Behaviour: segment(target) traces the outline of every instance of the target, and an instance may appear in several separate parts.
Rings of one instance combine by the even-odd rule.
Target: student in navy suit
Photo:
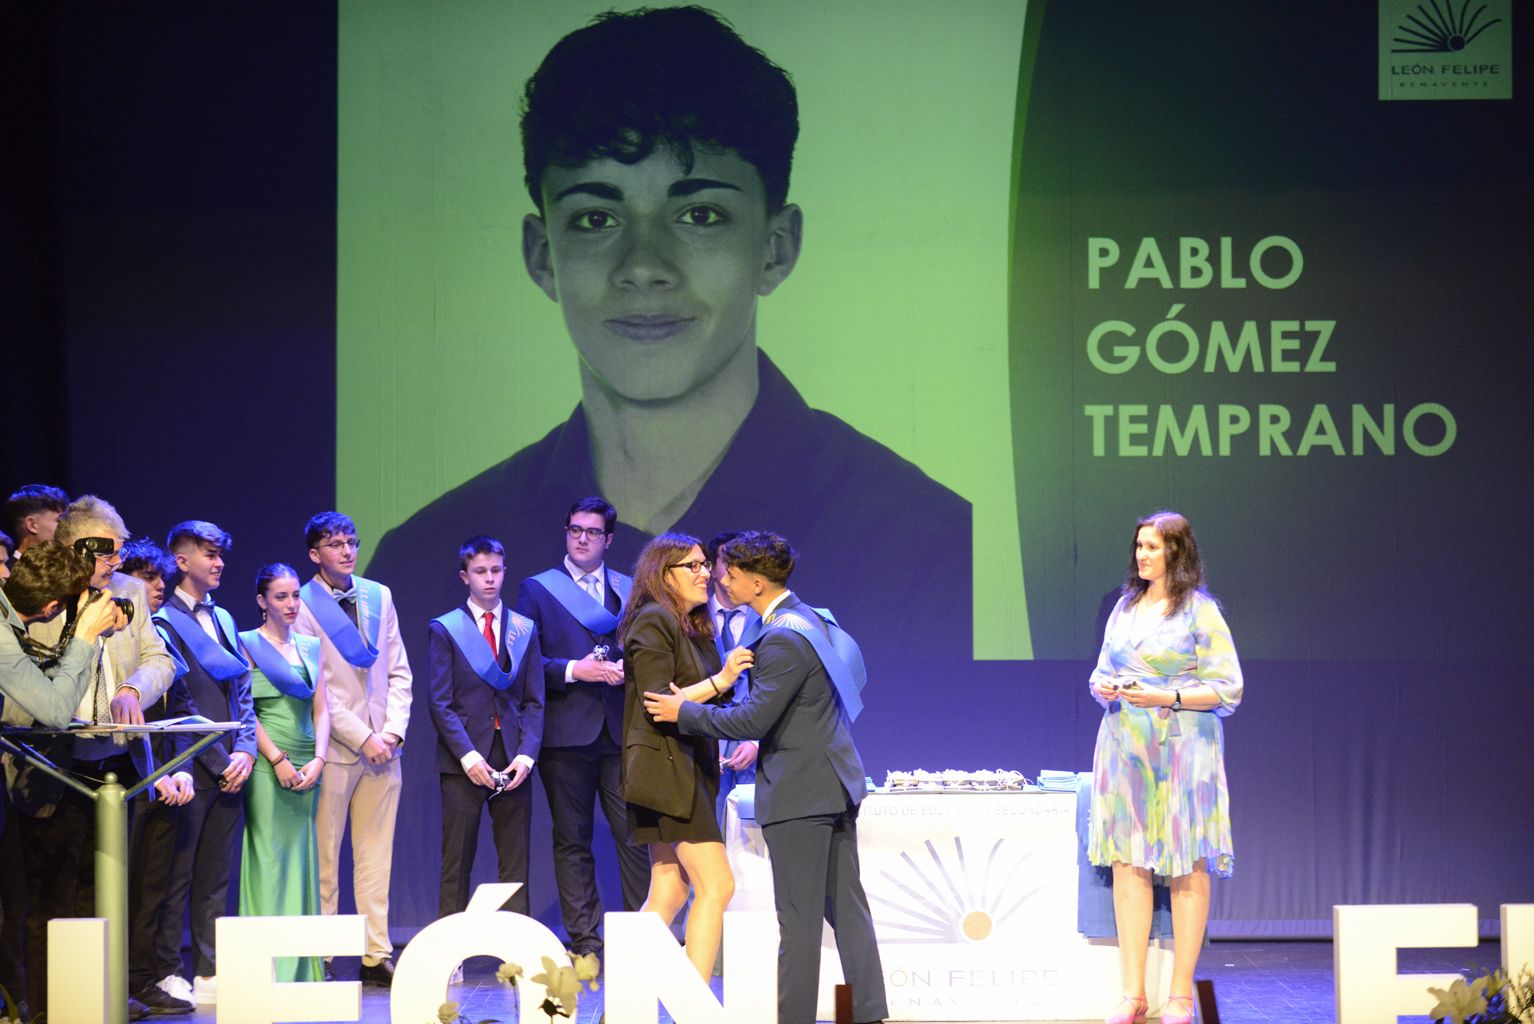
[[[182,580],[155,616],[171,646],[188,667],[184,680],[189,712],[216,722],[239,722],[239,730],[222,736],[193,759],[194,798],[180,809],[178,834],[167,896],[160,919],[165,947],[178,946],[182,908],[188,908],[194,960],[193,1001],[202,1004],[216,1003],[215,922],[224,913],[235,845],[243,819],[244,799],[241,790],[249,776],[257,753],[256,723],[248,663],[238,654],[237,633],[232,615],[214,604],[210,593],[220,586],[224,555],[231,543],[229,534],[208,521],[186,521],[172,528],[165,546],[175,559]]]
[[[528,871],[531,813],[531,787],[525,785],[539,754],[543,730],[544,678],[540,647],[534,622],[506,608],[500,599],[505,575],[505,549],[499,540],[481,535],[467,539],[460,547],[460,577],[468,589],[467,602],[431,622],[428,628],[428,665],[431,717],[438,733],[437,765],[442,783],[443,855],[438,916],[462,912],[467,906],[482,809],[488,801],[500,881],[523,884],[507,903],[507,909],[529,915]]]
[[[629,841],[620,782],[624,668],[616,637],[618,618],[629,591],[630,578],[607,568],[603,562],[617,522],[616,508],[598,496],[575,501],[564,518],[566,555],[562,565],[521,581],[515,611],[536,623],[542,653],[546,704],[539,770],[550,808],[556,881],[570,947],[576,954],[601,953],[601,906],[593,855],[594,801],[599,799],[617,849],[625,911],[639,910],[645,900],[649,883],[649,859],[645,848]]]
[[[770,532],[748,532],[723,545],[727,568],[719,584],[732,604],[749,606],[763,618],[760,632],[743,640],[755,653],[749,693],[744,703],[721,707],[686,701],[679,692],[645,695],[647,708],[657,721],[676,721],[682,734],[737,739],[760,737],[755,812],[769,850],[780,929],[779,984],[779,1024],[811,1024],[815,1019],[822,919],[832,924],[845,977],[853,992],[853,1020],[878,1021],[888,1014],[881,965],[868,902],[860,880],[856,833],[857,810],[865,791],[863,766],[850,736],[850,719],[862,705],[856,692],[845,692],[846,666],[828,666],[815,647],[818,641],[833,659],[828,622],[785,587],[794,567],[795,553],[783,538]]]

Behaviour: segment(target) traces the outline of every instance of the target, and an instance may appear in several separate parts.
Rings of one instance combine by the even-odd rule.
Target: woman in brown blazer
[[[750,651],[737,647],[721,667],[706,606],[710,564],[696,538],[669,532],[654,539],[641,551],[633,573],[633,587],[619,627],[619,641],[625,655],[625,727],[621,787],[627,805],[631,840],[649,845],[651,868],[649,894],[643,909],[656,913],[669,925],[687,901],[690,886],[694,896],[686,927],[686,954],[705,980],[711,976],[719,947],[724,912],[735,889],[714,810],[719,781],[718,749],[713,739],[680,736],[674,724],[657,724],[645,712],[642,693],[678,689],[692,701],[716,700],[730,689],[751,661]]]

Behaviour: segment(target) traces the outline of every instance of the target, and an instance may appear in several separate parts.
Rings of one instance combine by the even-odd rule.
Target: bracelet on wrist
[[[708,680],[716,697],[720,695],[721,692],[717,683],[715,676],[711,675]]]
[[[288,756],[285,752],[279,751],[279,756],[274,759],[270,759],[270,764],[274,768],[283,762],[288,760]]]

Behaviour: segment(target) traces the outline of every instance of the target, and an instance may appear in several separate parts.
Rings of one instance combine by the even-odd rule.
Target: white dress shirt
[[[582,581],[588,574],[595,578],[596,600],[605,607],[605,563],[601,563],[588,573],[581,570],[567,555],[563,560],[565,568],[581,591],[591,593]],[[574,682],[574,663],[576,659],[567,661],[564,676],[566,685]]]
[[[504,642],[502,633],[503,604],[499,599],[494,607],[489,610],[492,615],[492,627],[495,637],[495,650],[498,661]],[[481,608],[470,599],[465,605],[476,626],[476,631],[483,635],[485,609]],[[460,759],[462,768],[466,774],[476,765],[486,760],[477,750],[471,750]],[[523,763],[529,771],[534,767],[534,760],[525,754],[518,754],[513,759],[512,764]]]

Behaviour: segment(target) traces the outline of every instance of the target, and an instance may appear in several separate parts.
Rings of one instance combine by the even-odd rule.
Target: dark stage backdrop
[[[1247,672],[1247,702],[1227,724],[1237,875],[1216,888],[1215,935],[1324,935],[1333,903],[1469,901],[1491,922],[1498,903],[1534,899],[1523,861],[1534,835],[1520,528],[1532,495],[1526,420],[1531,202],[1514,146],[1529,124],[1526,39],[1505,1],[1432,39],[1396,43],[1417,4],[1237,6],[994,2],[811,7],[739,0],[720,9],[797,79],[804,131],[790,197],[805,206],[808,245],[794,278],[762,305],[760,342],[806,399],[922,471],[909,503],[891,502],[833,533],[806,529],[803,592],[842,613],[877,665],[857,739],[874,778],[893,768],[1087,768],[1099,714],[1084,687],[1136,515],[1170,504],[1194,521]],[[157,535],[181,517],[218,520],[236,537],[221,600],[248,624],[254,569],[277,557],[303,565],[303,519],[339,501],[373,547],[434,500],[556,428],[580,399],[575,357],[557,310],[521,274],[516,89],[551,43],[590,13],[567,5],[272,4],[257,8],[56,6],[6,16],[7,131],[26,158],[7,162],[6,295],[5,487],[37,477],[114,499],[135,531]],[[481,528],[505,534],[516,572],[546,568],[559,554],[559,502],[542,533],[496,506],[433,533],[401,531],[375,573],[397,591],[418,669],[426,619],[447,609],[458,539]],[[390,910],[401,939],[435,914],[439,819],[424,679],[418,680]],[[923,657],[924,628],[881,613],[881,567],[932,563],[934,587],[960,590],[939,630],[958,624],[964,650]],[[536,914],[558,919],[540,796],[531,881]],[[492,409],[490,440],[466,443],[462,423]],[[630,530],[611,553],[624,566],[644,537]],[[684,518],[694,532],[754,524]],[[850,558],[866,572],[826,571]]]

